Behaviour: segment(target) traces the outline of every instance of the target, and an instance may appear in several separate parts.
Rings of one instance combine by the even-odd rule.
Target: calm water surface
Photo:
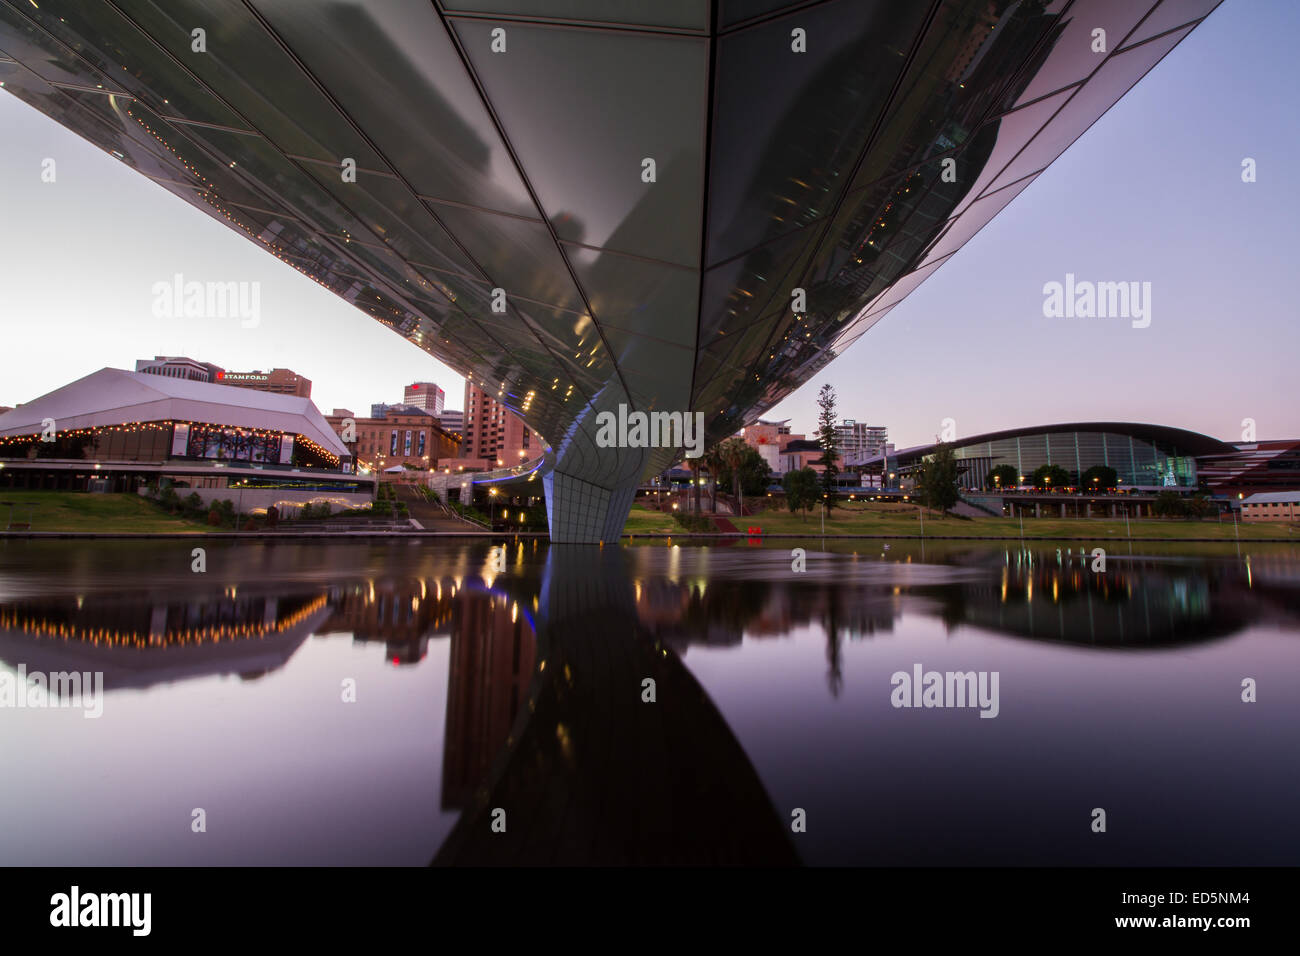
[[[16,687],[18,673],[102,672],[105,690],[98,720],[75,707],[0,706],[0,864],[392,864],[575,863],[1042,864],[1300,864],[1300,550],[1287,546],[1146,546],[1145,553],[1112,554],[1099,572],[1074,544],[1027,547],[979,544],[806,542],[806,570],[792,571],[792,545],[548,547],[543,542],[423,541],[206,543],[206,572],[192,571],[191,542],[0,542],[0,686]],[[893,674],[997,672],[997,717],[981,718],[979,706],[897,707]],[[1106,833],[1091,832],[1093,808],[1107,811]],[[1257,703],[1242,702],[1243,679],[1257,681]],[[192,832],[194,810],[203,809],[207,831]]]

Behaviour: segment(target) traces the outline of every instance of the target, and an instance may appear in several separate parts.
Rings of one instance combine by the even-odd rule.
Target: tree
[[[986,489],[1013,489],[1019,485],[1019,476],[1017,470],[1009,464],[995,466],[989,473],[986,482]]]
[[[783,479],[787,507],[792,512],[803,511],[806,521],[806,514],[818,501],[821,493],[817,474],[813,469],[807,467],[787,472]]]
[[[717,449],[717,456],[719,463],[718,479],[720,483],[724,478],[729,478],[733,488],[737,516],[743,514],[742,479],[743,467],[751,448],[742,438],[732,437],[720,443]]]
[[[703,462],[711,477],[711,511],[716,514],[718,476],[723,464],[718,452],[718,446],[715,446],[704,453]]]
[[[1155,515],[1163,517],[1187,517],[1186,505],[1181,495],[1173,491],[1162,491],[1157,496],[1152,505],[1152,510]]]
[[[701,491],[700,476],[702,460],[698,458],[688,459],[689,464],[692,474],[692,482],[694,493],[694,514],[701,514]]]
[[[1039,490],[1063,489],[1069,485],[1070,474],[1062,467],[1054,464],[1047,464],[1037,467],[1032,475],[1031,480],[1034,487]]]
[[[1091,492],[1116,488],[1118,484],[1118,474],[1115,468],[1104,465],[1094,465],[1085,470],[1081,476],[1080,483],[1083,490]]]
[[[956,504],[960,497],[960,491],[958,485],[958,464],[952,445],[945,443],[939,443],[934,452],[921,463],[917,480],[917,494],[922,503],[945,514]]]
[[[824,466],[821,477],[821,486],[828,508],[834,508],[836,497],[838,472],[836,462],[839,456],[839,436],[836,429],[837,403],[836,393],[830,384],[824,384],[820,390],[817,401],[820,410],[818,417],[818,442],[824,451],[817,463]]]
[[[743,455],[738,469],[733,467],[725,458],[718,477],[723,484],[734,484],[737,470],[739,474],[741,492],[747,496],[756,497],[764,494],[771,482],[770,470],[766,461],[759,452],[747,443],[739,442],[743,447]]]

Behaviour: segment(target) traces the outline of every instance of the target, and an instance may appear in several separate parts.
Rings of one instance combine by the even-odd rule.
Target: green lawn
[[[682,533],[683,529],[676,523],[670,515],[634,504],[624,528],[624,534],[641,534],[661,532],[666,533]]]
[[[31,531],[116,533],[125,532],[205,532],[211,530],[206,524],[167,514],[156,505],[135,494],[102,494],[60,491],[25,491],[0,489],[0,531],[5,530],[10,520],[9,503],[13,503],[13,521],[19,522],[31,521]]]
[[[845,503],[827,514],[825,534],[854,534],[888,536],[921,534],[921,522],[915,509],[894,510],[857,503]],[[1026,518],[1023,525],[1025,538],[1060,540],[1113,538],[1122,539],[1129,535],[1123,519]],[[1222,523],[1216,520],[1197,521],[1146,518],[1130,520],[1129,527],[1134,537],[1176,540],[1191,538],[1235,540],[1234,523],[1226,516]],[[924,522],[925,536],[1001,536],[1018,538],[1022,532],[1019,519],[990,517],[965,520],[950,516],[945,518],[927,511]],[[781,511],[769,511],[743,518],[743,527],[758,526],[767,534],[795,534],[813,537],[822,534],[821,513],[815,510],[805,515]],[[1241,540],[1288,539],[1300,540],[1300,534],[1283,524],[1239,524],[1236,528]]]

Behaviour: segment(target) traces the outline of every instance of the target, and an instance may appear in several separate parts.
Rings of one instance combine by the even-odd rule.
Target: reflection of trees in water
[[[1113,647],[1178,645],[1225,636],[1266,615],[1284,614],[1288,599],[1265,601],[1268,589],[1250,580],[1245,565],[1234,562],[1187,563],[1156,558],[1111,557],[1105,571],[1090,571],[1090,558],[1041,552],[980,552],[964,559],[965,573],[950,583],[898,584],[881,580],[818,582],[812,574],[801,580],[712,580],[705,589],[690,583],[675,584],[663,579],[638,586],[637,611],[640,623],[683,655],[691,644],[736,645],[742,640],[786,635],[801,626],[820,625],[827,638],[828,683],[833,694],[839,692],[842,642],[890,630],[903,611],[938,617],[950,632],[962,625],[972,625],[1016,636]],[[969,573],[972,564],[984,572],[972,580]],[[1295,589],[1273,587],[1292,598]]]

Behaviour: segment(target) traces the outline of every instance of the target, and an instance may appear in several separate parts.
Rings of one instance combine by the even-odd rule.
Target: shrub
[[[715,532],[717,529],[712,520],[701,515],[678,512],[672,512],[674,520],[687,531],[695,533],[704,533]]]
[[[215,506],[209,510],[207,517],[207,524],[211,526],[220,526],[223,522],[223,517],[219,508]]]

